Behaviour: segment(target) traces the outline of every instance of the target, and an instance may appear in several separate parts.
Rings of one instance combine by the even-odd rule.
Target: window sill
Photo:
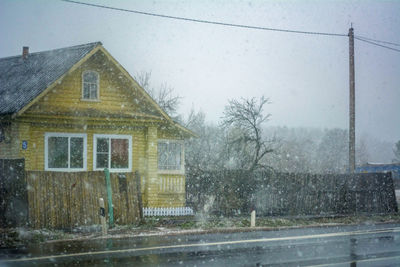
[[[80,100],[84,102],[101,102],[100,99],[87,99],[81,98]]]

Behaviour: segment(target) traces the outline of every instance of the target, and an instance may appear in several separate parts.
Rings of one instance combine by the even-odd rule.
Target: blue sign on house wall
[[[22,143],[22,149],[25,150],[28,148],[28,142],[25,140],[23,140]]]

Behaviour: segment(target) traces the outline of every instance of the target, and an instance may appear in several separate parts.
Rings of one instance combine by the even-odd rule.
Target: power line
[[[361,36],[356,35],[355,37],[358,38],[374,42],[377,42],[387,44],[396,46],[400,46],[400,44],[391,42],[383,41],[369,38]]]
[[[184,17],[180,17],[168,15],[152,13],[135,10],[126,9],[107,6],[95,4],[86,3],[77,1],[69,0],[60,0],[65,2],[83,5],[101,8],[138,14],[144,15],[164,18],[191,22],[209,24],[233,27],[249,29],[271,31],[301,34],[316,35],[334,36],[345,37],[349,36],[346,34],[335,33],[319,32],[303,31],[295,30],[283,29],[255,26],[239,24],[228,23],[216,21],[213,21],[197,19]]]
[[[249,29],[281,32],[301,34],[314,35],[334,36],[341,37],[348,37],[348,35],[346,34],[335,33],[319,32],[304,31],[284,29],[264,27],[229,23],[217,21],[213,21],[182,17],[160,14],[127,9],[119,8],[108,6],[88,3],[71,0],[60,0],[62,1],[70,3],[112,10],[133,13],[143,15],[151,16],[184,21],[207,24],[211,24],[215,25],[233,27]],[[379,40],[369,38],[361,36],[354,36],[355,39],[377,46],[395,51],[400,52],[400,50],[395,48],[380,44],[378,43],[382,43],[390,45],[400,46],[400,44]]]
[[[400,52],[400,49],[396,49],[391,47],[379,44],[375,42],[374,42],[364,39],[357,37],[353,37],[356,39],[367,43],[381,47],[392,50],[398,52]]]

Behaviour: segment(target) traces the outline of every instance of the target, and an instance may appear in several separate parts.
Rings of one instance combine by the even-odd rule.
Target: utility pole
[[[354,173],[355,169],[355,81],[354,58],[354,32],[352,26],[350,27],[348,37],[349,35],[349,84],[350,88],[349,109],[349,169],[350,173]]]

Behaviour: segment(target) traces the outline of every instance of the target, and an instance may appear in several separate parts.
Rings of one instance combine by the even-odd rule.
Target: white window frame
[[[75,133],[68,133],[50,132],[46,132],[45,135],[45,148],[44,146],[45,154],[45,171],[50,171],[67,172],[86,171],[87,169],[87,134]],[[70,164],[70,138],[73,137],[78,137],[83,138],[83,168],[50,168],[48,165],[48,138],[50,137],[68,137],[68,167]]]
[[[103,168],[98,168],[96,167],[97,157],[97,138],[119,139],[127,139],[128,141],[128,168],[111,168],[111,142],[109,142],[109,151],[108,160],[109,166],[106,168],[108,168],[110,172],[131,172],[132,170],[132,136],[130,135],[126,135],[104,134],[94,134],[93,137],[93,170],[96,171],[102,171],[105,169]]]
[[[90,70],[86,70],[82,72],[82,91],[81,100],[84,101],[90,101],[99,102],[100,100],[100,74],[96,71]],[[85,82],[84,79],[84,75],[87,73],[95,73],[97,77],[96,85],[97,87],[97,98],[85,98],[84,95],[84,86]],[[90,92],[89,90],[89,94],[90,96]]]
[[[183,140],[165,139],[158,139],[157,148],[157,169],[159,174],[185,174],[185,155],[184,142]],[[181,162],[180,169],[178,170],[165,170],[159,169],[158,162],[159,164],[158,145],[160,143],[177,143],[181,144]]]

